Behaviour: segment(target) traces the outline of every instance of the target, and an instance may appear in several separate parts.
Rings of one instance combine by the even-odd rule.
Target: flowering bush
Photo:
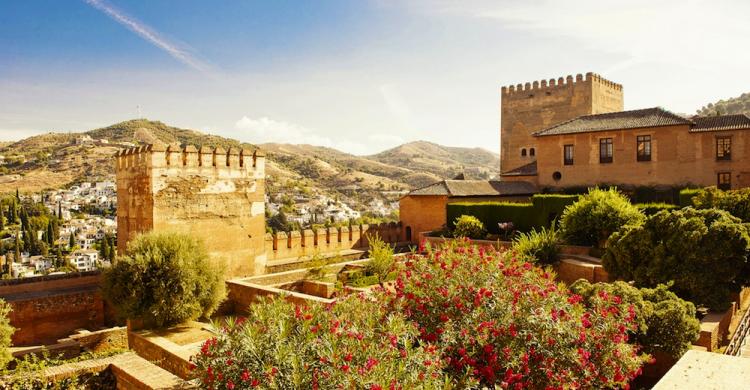
[[[401,388],[405,389],[440,388],[444,381],[439,350],[435,346],[427,344],[418,345],[418,330],[398,313],[389,312],[377,297],[357,295],[347,297],[332,305],[313,304],[308,307],[296,306],[282,299],[268,300],[251,306],[247,320],[227,321],[218,334],[205,342],[199,354],[193,357],[196,372],[204,388],[229,390],[253,388],[276,389],[316,389],[320,388],[371,389]]]
[[[628,343],[628,332],[634,329],[635,310],[620,310],[621,299],[615,295],[601,294],[589,300],[590,308],[583,305],[581,296],[571,294],[555,281],[549,272],[488,248],[478,248],[461,244],[436,250],[428,248],[424,256],[414,256],[407,261],[406,268],[397,280],[395,296],[391,303],[419,326],[421,340],[442,346],[447,371],[453,376],[458,389],[477,379],[482,385],[506,388],[601,388],[623,387],[640,373],[640,367],[648,356],[639,356],[636,348]]]

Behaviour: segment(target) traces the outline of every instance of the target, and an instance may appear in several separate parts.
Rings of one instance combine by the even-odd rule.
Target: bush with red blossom
[[[570,294],[564,286],[555,282],[552,273],[514,258],[509,252],[501,253],[489,248],[479,248],[463,244],[455,244],[437,249],[426,247],[426,254],[411,257],[395,284],[396,292],[391,304],[419,326],[420,338],[423,342],[435,343],[441,347],[446,368],[458,388],[478,379],[484,386],[507,388],[625,388],[630,380],[640,374],[640,368],[649,356],[639,355],[636,347],[628,343],[628,332],[634,329],[635,324],[633,311],[622,311],[618,296],[604,294],[591,297],[586,307],[578,295]]]
[[[356,295],[347,297],[332,305],[314,304],[307,306],[296,306],[281,299],[269,299],[251,306],[249,316],[243,320],[229,320],[219,328],[217,335],[205,342],[199,354],[192,358],[196,375],[206,389],[260,389],[425,389],[442,388],[445,382],[440,352],[436,346],[419,342],[417,328],[400,314],[388,311],[377,293],[372,296]]]

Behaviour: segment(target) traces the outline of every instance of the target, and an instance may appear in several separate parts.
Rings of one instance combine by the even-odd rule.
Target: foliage
[[[225,289],[223,279],[223,269],[209,260],[206,250],[201,242],[187,235],[174,233],[147,233],[136,237],[128,246],[126,256],[118,259],[115,264],[104,272],[102,290],[104,296],[120,315],[130,319],[143,319],[147,325],[166,326],[209,315],[216,309],[225,296]]]
[[[693,206],[693,202],[692,200],[698,193],[703,190],[696,188],[684,188],[679,193],[679,206],[683,208],[686,207]]]
[[[580,297],[573,295],[547,271],[492,249],[459,244],[446,246],[436,251],[428,247],[425,256],[413,256],[406,263],[406,268],[396,281],[396,297],[393,304],[419,326],[421,340],[436,344],[442,348],[448,371],[454,378],[457,388],[465,388],[466,384],[478,379],[483,386],[509,388],[601,388],[622,387],[640,373],[640,367],[646,357],[639,356],[635,347],[627,343],[627,332],[633,331],[634,317],[630,312],[618,310],[619,298],[615,296],[594,297],[589,309],[580,302]]]
[[[12,358],[11,354],[9,349],[11,345],[11,335],[15,332],[15,328],[10,325],[9,317],[8,316],[12,308],[4,300],[0,299],[0,369],[3,369]]]
[[[6,381],[0,385],[1,389],[24,390],[33,389],[37,390],[84,389],[105,389],[114,388],[116,380],[109,369],[99,372],[90,372],[61,379],[53,379],[46,376],[48,369],[65,364],[73,363],[88,360],[104,358],[126,352],[128,350],[113,349],[102,352],[85,352],[73,358],[65,359],[62,354],[52,355],[44,348],[41,353],[31,353],[15,360],[16,364],[15,369],[2,371],[2,375],[6,375]]]
[[[486,236],[486,231],[484,225],[480,220],[473,216],[467,215],[462,215],[454,221],[454,230],[453,232],[455,237],[464,237],[474,239],[484,239]]]
[[[714,187],[707,187],[696,192],[692,199],[692,205],[697,209],[707,209],[714,208],[726,211],[745,222],[750,222],[750,188],[735,190],[724,191]]]
[[[556,263],[559,259],[559,245],[561,242],[560,234],[553,224],[549,229],[543,227],[539,230],[535,229],[528,233],[520,233],[513,241],[513,250],[522,258],[531,262],[538,262],[544,264],[551,264]]]
[[[558,219],[562,214],[566,207],[574,203],[579,199],[579,195],[559,194],[535,194],[531,199],[534,210],[536,221],[536,228],[551,226],[552,222]]]
[[[721,115],[738,114],[743,114],[750,115],[750,93],[743,93],[738,97],[730,98],[726,100],[722,99],[715,103],[710,103],[707,105],[696,111],[698,115],[707,116]]]
[[[393,270],[395,262],[393,257],[394,249],[380,238],[379,235],[376,234],[368,237],[369,247],[369,257],[370,259],[366,265],[368,274],[375,276],[377,279],[376,283],[383,283],[390,272]]]
[[[619,310],[624,312],[632,307],[635,314],[634,320],[636,325],[631,333],[631,340],[638,345],[642,346],[645,352],[652,354],[658,351],[663,352],[678,360],[691,346],[698,337],[700,332],[700,323],[696,317],[696,308],[691,302],[683,300],[668,290],[668,286],[660,283],[655,289],[643,288],[639,289],[619,280],[613,283],[599,283],[593,284],[584,279],[580,279],[569,287],[572,293],[581,295],[587,304],[596,296],[605,294],[621,297],[621,302],[618,306]]]
[[[665,210],[669,211],[681,208],[676,205],[665,203],[640,203],[635,205],[644,215],[649,216],[655,214],[660,211]]]
[[[247,319],[229,320],[224,324],[217,324],[218,334],[205,342],[199,354],[193,357],[195,372],[205,388],[216,389],[241,389],[262,386],[268,389],[312,389],[323,388],[370,389],[401,388],[428,389],[441,388],[443,383],[442,364],[437,348],[431,345],[421,345],[417,342],[418,330],[400,314],[391,312],[376,298],[363,295],[350,296],[330,305],[315,303],[309,306],[296,306],[282,298],[270,299],[252,305]]]
[[[560,225],[563,236],[567,242],[577,245],[600,246],[609,238],[610,234],[627,225],[640,223],[644,217],[637,207],[633,206],[627,198],[615,188],[604,189],[593,188],[586,194],[581,196],[580,200],[566,208],[561,218]]]
[[[633,280],[638,287],[652,287],[662,283],[674,282],[673,288],[677,295],[698,305],[705,305],[713,309],[722,310],[729,304],[731,294],[750,281],[750,268],[747,257],[750,244],[747,227],[737,218],[724,211],[714,209],[702,210],[688,208],[671,212],[663,211],[647,218],[644,224],[628,226],[612,235],[603,258],[603,265],[611,276],[619,279]]]

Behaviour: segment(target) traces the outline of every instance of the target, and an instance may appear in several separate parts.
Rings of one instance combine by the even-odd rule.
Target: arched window
[[[526,157],[527,153],[526,149],[524,147],[521,151],[521,155],[522,157]]]
[[[530,148],[529,153],[529,155],[533,157],[534,155],[535,157],[535,148]]]

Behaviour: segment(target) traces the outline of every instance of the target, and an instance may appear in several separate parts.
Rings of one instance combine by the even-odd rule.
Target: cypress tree
[[[14,224],[17,223],[18,218],[17,213],[17,207],[15,198],[12,198],[12,199],[11,203],[9,207],[10,207],[10,223]]]
[[[64,260],[61,248],[61,246],[57,244],[55,258],[56,256],[55,266],[58,267],[62,266],[64,264]]]
[[[73,231],[70,233],[69,240],[69,250],[73,250],[72,249],[75,245],[75,231]]]
[[[19,202],[20,201],[20,197],[19,190],[17,187],[16,192],[16,198]]]
[[[20,231],[16,231],[15,244],[14,260],[18,262],[20,262],[21,256],[21,244],[19,238]]]
[[[21,226],[22,230],[28,230],[29,228],[29,221],[28,214],[25,207],[21,207],[20,217],[21,221]]]
[[[54,243],[54,233],[52,220],[49,220],[48,225],[47,223],[46,237],[46,241],[51,247]]]
[[[5,219],[1,210],[0,211],[0,231],[1,233],[4,229],[4,219]]]
[[[57,216],[59,220],[62,220],[63,217],[62,216],[61,202],[58,202],[58,214]]]
[[[101,240],[100,245],[100,258],[105,259],[108,257],[109,253],[108,241],[106,237],[106,236]]]

